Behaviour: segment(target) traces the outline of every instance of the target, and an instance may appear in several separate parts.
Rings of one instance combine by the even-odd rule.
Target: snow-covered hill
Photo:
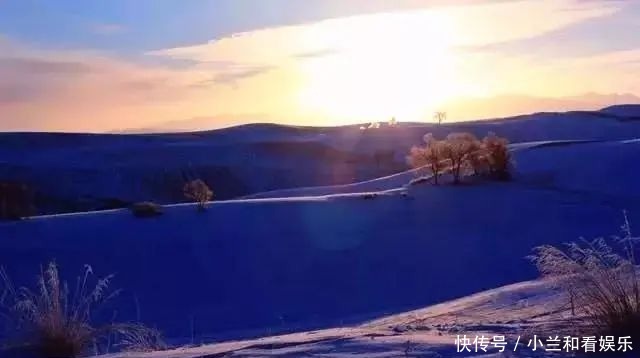
[[[602,111],[589,112],[541,113],[504,119],[439,125],[420,123],[402,123],[396,126],[363,131],[356,126],[318,128],[255,124],[205,132],[143,135],[114,135],[46,133],[0,133],[0,181],[11,180],[26,184],[36,192],[36,206],[40,213],[54,213],[93,210],[125,206],[134,201],[153,200],[163,204],[184,201],[181,188],[186,179],[202,178],[213,188],[217,199],[230,199],[268,191],[316,186],[341,185],[370,180],[402,172],[407,169],[404,157],[411,145],[420,143],[424,133],[432,132],[441,137],[453,131],[470,131],[481,137],[491,130],[517,143],[537,141],[580,140],[616,140],[640,138],[640,126],[636,120],[637,105],[610,107]]]

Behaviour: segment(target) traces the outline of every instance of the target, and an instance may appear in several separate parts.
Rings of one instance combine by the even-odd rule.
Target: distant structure
[[[447,117],[447,113],[445,112],[438,111],[434,113],[434,119],[438,122],[439,126],[443,121],[446,121]]]

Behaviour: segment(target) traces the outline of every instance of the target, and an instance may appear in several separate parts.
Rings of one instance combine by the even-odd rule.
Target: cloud
[[[199,112],[189,107],[195,104],[204,102],[202,90],[195,89],[191,86],[208,75],[195,70],[179,70],[160,65],[106,56],[90,52],[33,49],[23,44],[8,41],[0,46],[0,113],[4,114],[0,120],[0,130],[53,130],[76,131],[106,131],[124,126],[141,126],[158,121],[182,118],[184,110]]]
[[[21,102],[27,102],[36,98],[37,95],[40,91],[32,86],[19,85],[13,84],[0,84],[0,109],[3,104],[13,104]]]
[[[239,80],[248,78],[256,76],[268,72],[274,68],[271,66],[260,66],[262,67],[257,67],[245,69],[233,72],[222,73],[215,76],[212,81],[216,83],[224,84],[235,83]]]
[[[636,51],[610,51],[593,56],[531,58],[530,54],[538,49],[523,49],[513,54],[491,49],[504,43],[522,43],[593,19],[611,15],[619,16],[619,2],[584,2],[576,0],[524,0],[515,2],[475,2],[468,6],[433,7],[332,19],[303,24],[259,29],[185,46],[159,49],[130,57],[116,57],[84,50],[44,50],[0,38],[0,130],[38,130],[111,131],[126,128],[152,128],[155,124],[189,118],[241,118],[248,113],[260,113],[281,123],[323,124],[362,119],[362,106],[368,116],[385,116],[379,109],[397,111],[413,106],[422,108],[424,102],[443,94],[453,93],[461,98],[479,94],[488,97],[514,93],[543,97],[560,97],[587,91],[640,93],[640,54]],[[332,106],[347,112],[343,117],[326,115],[322,110]],[[127,29],[105,26],[103,33],[116,33]],[[308,105],[307,98],[318,101],[319,107]]]
[[[239,65],[234,68],[221,71],[215,75],[211,79],[205,80],[197,84],[197,86],[204,86],[213,84],[236,85],[238,81],[254,77],[266,73],[275,69],[275,66],[243,66]]]
[[[51,60],[38,58],[14,57],[7,57],[3,58],[0,58],[0,67],[3,71],[7,71],[30,74],[30,75],[39,74],[59,74],[63,75],[76,74],[84,74],[92,71],[91,66],[85,63],[80,62],[64,61]]]
[[[620,8],[617,3],[586,3],[575,0],[525,0],[512,2],[495,2],[477,1],[471,6],[456,6],[384,13],[377,13],[332,19],[297,25],[274,27],[239,33],[195,45],[161,49],[149,52],[150,55],[173,60],[184,60],[200,63],[227,62],[260,65],[279,64],[289,59],[303,59],[332,55],[365,45],[383,47],[398,42],[414,41],[417,46],[426,46],[423,35],[437,30],[450,44],[464,50],[482,49],[488,46],[534,38],[591,19],[616,13]],[[393,24],[401,27],[390,27],[388,19],[393,19]],[[495,22],[496,17],[503,20]]]
[[[299,59],[310,59],[324,57],[338,54],[340,50],[328,48],[326,49],[322,49],[314,51],[298,53],[299,54],[294,54],[293,57]]]

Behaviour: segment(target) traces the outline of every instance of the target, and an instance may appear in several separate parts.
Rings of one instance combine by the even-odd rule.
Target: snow
[[[351,184],[341,185],[299,188],[278,190],[259,193],[247,196],[242,199],[274,198],[287,198],[303,196],[311,196],[334,195],[338,193],[363,193],[390,190],[400,188],[419,176],[417,170],[410,170],[403,172],[383,177]]]
[[[522,330],[551,326],[561,335],[563,327],[556,325],[557,319],[569,316],[564,297],[544,281],[538,280],[514,284],[428,307],[358,324],[343,327],[227,342],[182,348],[163,352],[141,353],[122,353],[105,356],[104,358],[196,358],[216,356],[251,357],[299,357],[308,356],[331,357],[397,357],[464,356],[455,345],[456,336],[465,334],[471,337],[483,335],[488,337],[496,335],[505,336],[508,351],[512,351]],[[528,357],[534,354],[523,341],[512,355]],[[487,353],[481,352],[467,355],[501,356],[496,349],[489,348]]]
[[[475,182],[460,186],[445,185],[437,187],[425,183],[409,186],[405,197],[402,188],[375,195],[355,193],[314,196],[302,191],[303,196],[213,202],[205,213],[198,213],[193,205],[184,204],[166,207],[164,216],[148,219],[135,218],[126,210],[32,218],[23,222],[0,223],[0,260],[14,278],[30,278],[40,264],[54,258],[69,276],[88,262],[100,273],[116,273],[116,286],[123,289],[118,316],[122,319],[140,319],[165,331],[168,336],[180,339],[189,336],[189,317],[195,317],[197,336],[211,339],[243,337],[310,327],[327,327],[347,321],[378,317],[535,277],[535,270],[524,258],[536,245],[561,243],[583,237],[595,237],[616,233],[624,209],[637,221],[640,210],[636,197],[638,172],[620,165],[637,156],[640,143],[618,141],[536,147],[516,152],[517,179],[509,183]],[[585,155],[598,161],[599,165],[580,165]],[[610,185],[597,184],[606,179]]]

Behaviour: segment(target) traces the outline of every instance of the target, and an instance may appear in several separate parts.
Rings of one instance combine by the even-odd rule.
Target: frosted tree
[[[506,138],[498,137],[494,132],[489,132],[487,136],[483,140],[483,147],[486,154],[486,160],[488,164],[491,175],[500,179],[508,179],[510,176],[510,169],[512,164],[512,160],[508,148],[508,141]]]
[[[447,165],[444,157],[446,148],[444,142],[437,139],[430,133],[424,136],[425,146],[423,147],[415,146],[411,148],[408,158],[408,162],[414,169],[425,168],[433,175],[433,180],[436,185],[439,183],[439,175],[443,172]]]
[[[450,162],[452,175],[455,183],[459,183],[464,170],[470,167],[470,158],[475,155],[482,147],[480,142],[472,133],[450,133],[444,142],[444,148],[442,149],[444,158]]]
[[[183,192],[185,197],[197,203],[199,211],[204,211],[206,208],[206,203],[213,197],[213,193],[209,187],[207,186],[205,182],[199,179],[196,179],[185,184],[183,188]]]

